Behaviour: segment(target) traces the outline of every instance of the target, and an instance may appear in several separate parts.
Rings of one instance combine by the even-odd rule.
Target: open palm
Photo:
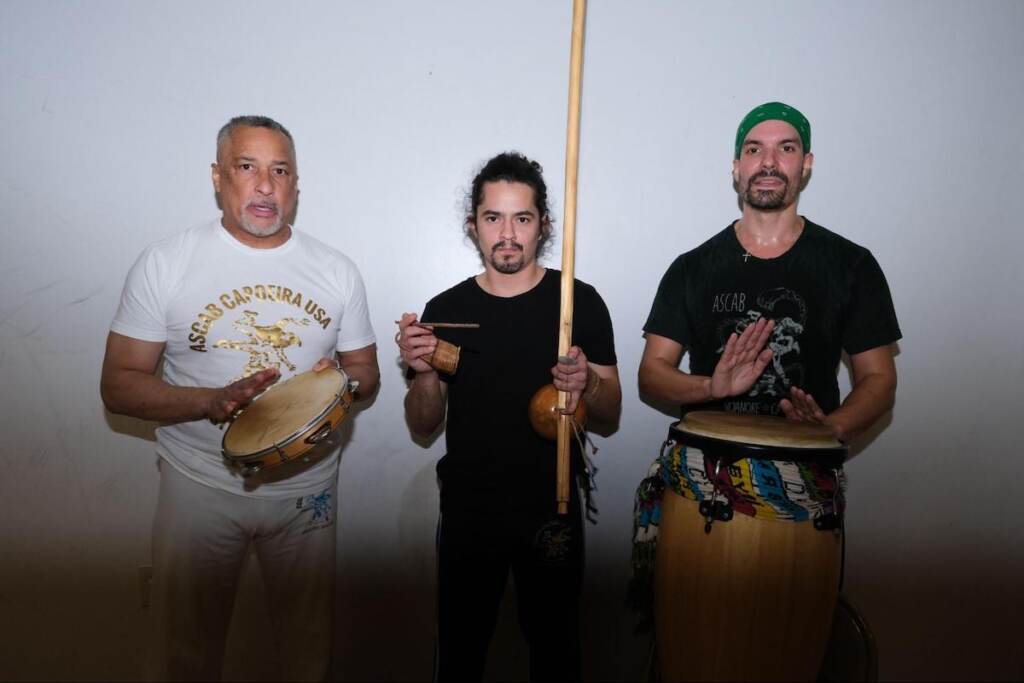
[[[761,317],[756,323],[747,326],[741,334],[732,333],[727,341],[722,355],[714,370],[711,380],[711,394],[713,399],[719,399],[744,393],[751,388],[763,372],[772,357],[772,351],[766,347],[775,322]]]

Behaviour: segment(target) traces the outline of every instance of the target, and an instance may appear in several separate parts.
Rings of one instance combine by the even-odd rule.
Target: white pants
[[[274,632],[253,646],[280,648],[284,680],[320,681],[327,679],[330,655],[336,537],[335,514],[336,483],[311,495],[278,499],[257,499],[236,495],[194,482],[166,462],[160,461],[161,481],[153,534],[153,633],[149,663],[150,680],[220,680],[225,644],[238,582],[250,544],[254,545],[263,576],[268,609]]]

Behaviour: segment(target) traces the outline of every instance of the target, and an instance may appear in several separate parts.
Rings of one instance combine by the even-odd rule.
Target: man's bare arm
[[[601,365],[589,363],[589,373],[587,383],[582,393],[581,398],[588,408],[589,419],[593,424],[593,431],[607,437],[618,429],[621,412],[621,385],[616,366]]]
[[[788,418],[797,420],[819,422],[830,426],[836,437],[842,441],[849,441],[869,428],[894,405],[897,378],[892,346],[885,345],[850,356],[852,372],[852,389],[840,407],[827,416],[821,410],[812,396],[795,387],[791,389],[789,398],[781,401],[780,406]]]
[[[732,333],[727,340],[723,352],[710,377],[686,373],[679,370],[678,365],[686,349],[675,340],[649,333],[638,375],[641,392],[657,399],[685,404],[699,403],[743,394],[752,387],[771,359],[772,353],[767,346],[775,322],[762,317],[755,323],[747,326],[742,333]]]
[[[359,382],[357,393],[358,398],[363,399],[372,395],[379,384],[380,374],[377,356],[377,348],[375,343],[360,349],[337,353],[339,364],[351,380],[355,380]]]
[[[438,341],[430,329],[419,326],[416,313],[404,313],[399,323],[399,330],[395,338],[403,360],[415,373],[409,385],[404,401],[407,422],[413,433],[420,436],[428,436],[434,432],[444,419],[446,408],[446,398],[447,384],[443,382],[435,369],[425,360],[436,349]]]
[[[419,436],[428,436],[434,432],[444,419],[446,408],[446,399],[447,385],[440,378],[436,371],[431,370],[424,372],[417,372],[410,383],[404,402],[406,416],[410,429]]]
[[[223,421],[276,381],[280,375],[276,369],[266,370],[222,388],[174,387],[155,375],[165,345],[161,342],[149,342],[109,332],[101,376],[101,396],[107,409],[114,413],[150,420],[170,423],[190,421],[208,418],[215,421]]]
[[[708,401],[711,397],[710,387],[711,377],[694,375],[679,370],[678,366],[686,349],[674,340],[654,334],[646,334],[646,341],[638,372],[639,389],[641,393],[658,400],[674,403],[688,404]]]

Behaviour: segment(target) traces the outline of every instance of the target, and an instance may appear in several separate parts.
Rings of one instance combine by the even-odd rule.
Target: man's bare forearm
[[[591,417],[604,422],[617,422],[621,408],[621,391],[616,381],[601,379],[595,395],[588,397],[585,393],[583,397]]]
[[[872,374],[864,377],[855,385],[840,407],[831,413],[826,419],[826,423],[830,425],[838,438],[843,441],[849,441],[871,427],[875,422],[893,407],[895,398],[896,380],[894,375]]]
[[[124,369],[104,376],[101,382],[101,395],[105,405],[110,412],[142,419],[170,423],[206,419],[212,399],[219,390],[214,388],[182,387],[172,386],[160,378],[146,372]]]
[[[405,399],[405,412],[410,429],[418,435],[425,436],[432,434],[442,422],[445,412],[445,396],[440,379],[436,371],[416,373],[409,386]]]
[[[379,385],[379,368],[375,363],[363,362],[357,363],[350,363],[342,367],[350,380],[358,381],[359,385],[356,393],[358,399],[362,400],[372,395]]]
[[[617,429],[621,411],[621,388],[617,372],[605,376],[592,369],[586,386],[581,396],[586,406],[590,419],[599,423],[612,432]]]
[[[652,359],[642,363],[638,375],[640,392],[652,398],[672,403],[689,404],[706,402],[712,399],[710,377],[685,373],[661,359]]]

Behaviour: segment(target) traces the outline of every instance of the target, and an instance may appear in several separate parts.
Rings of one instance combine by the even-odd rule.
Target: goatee
[[[783,172],[775,170],[766,170],[758,173],[750,178],[744,198],[745,202],[755,208],[765,210],[778,209],[784,207],[789,185],[789,179]],[[763,178],[777,178],[783,182],[782,187],[776,190],[755,190],[753,186],[756,181]]]
[[[525,266],[524,249],[522,245],[516,242],[501,242],[493,245],[490,261],[495,270],[504,274],[513,274],[518,272]],[[500,249],[508,249],[511,248],[516,249],[519,253],[519,258],[516,260],[501,260],[495,253]]]

